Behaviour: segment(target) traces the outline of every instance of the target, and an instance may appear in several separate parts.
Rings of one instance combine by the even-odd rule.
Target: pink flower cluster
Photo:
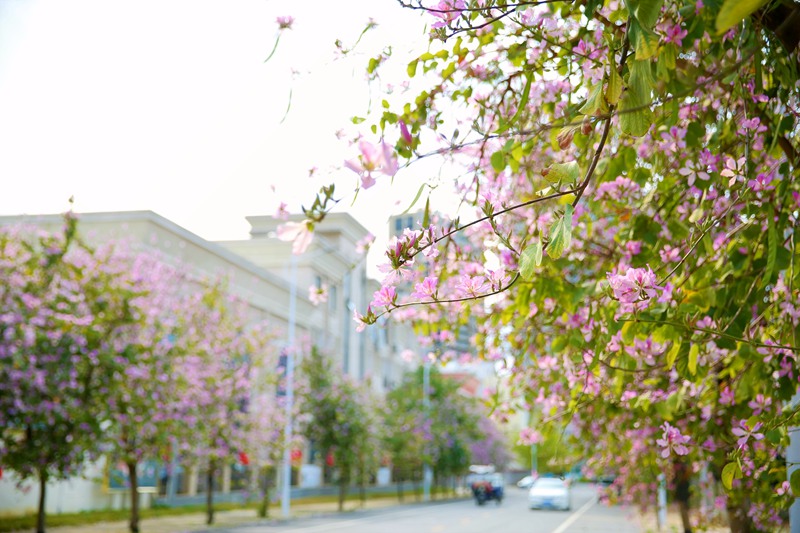
[[[650,299],[655,298],[658,290],[663,290],[663,287],[656,285],[657,280],[653,271],[649,267],[645,268],[634,268],[630,267],[622,274],[608,274],[608,280],[615,298],[624,304],[631,304],[638,308],[646,307],[647,303]]]
[[[398,169],[398,164],[392,148],[383,141],[378,147],[364,140],[359,141],[359,148],[360,154],[354,159],[349,160],[344,163],[345,167],[353,171],[361,176],[361,186],[365,189],[372,187],[376,182],[373,173],[378,172],[390,177],[394,176]]]
[[[466,4],[463,0],[440,0],[440,2],[434,7],[429,10],[438,20],[432,23],[431,27],[435,29],[442,28],[446,26],[461,15],[461,11],[467,7]]]
[[[686,455],[690,452],[686,445],[692,439],[688,436],[682,435],[679,429],[666,422],[661,426],[663,430],[663,435],[661,439],[657,439],[656,443],[663,448],[661,454],[662,458],[668,458],[672,452],[680,456]]]

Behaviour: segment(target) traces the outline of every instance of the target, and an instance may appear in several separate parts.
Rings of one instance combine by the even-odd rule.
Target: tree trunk
[[[744,504],[734,505],[729,504],[727,508],[729,525],[731,533],[751,533],[753,530]]]
[[[128,469],[131,501],[131,510],[129,524],[130,533],[139,533],[139,522],[140,518],[139,503],[138,481],[137,470],[137,465],[135,461],[127,461],[126,464]]]
[[[216,465],[216,460],[211,459],[209,462],[207,476],[207,491],[206,500],[207,522],[208,525],[213,524],[214,519],[213,496],[213,492],[214,488],[213,484]]]
[[[344,476],[341,476],[339,482],[339,488],[338,507],[338,511],[341,512],[343,511],[344,502],[346,494],[346,488],[347,482]]]
[[[259,517],[264,518],[268,517],[269,507],[269,495],[270,477],[270,473],[269,468],[265,468],[264,483],[263,496],[261,504],[258,513]]]
[[[47,473],[44,471],[40,471],[39,482],[40,480],[40,490],[38,512],[37,516],[36,533],[45,533],[45,509],[46,495]]]
[[[398,501],[402,502],[404,501],[403,486],[402,480],[403,482],[402,472],[400,468],[393,466],[392,471],[392,478],[396,484],[397,491],[398,495]]]
[[[366,498],[365,481],[365,472],[361,471],[359,475],[359,483],[360,497],[361,507],[365,507]]]

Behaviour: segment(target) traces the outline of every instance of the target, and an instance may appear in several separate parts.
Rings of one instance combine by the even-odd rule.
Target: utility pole
[[[427,418],[430,419],[430,410],[431,408],[429,390],[430,386],[430,360],[426,357],[423,370],[423,405]],[[423,467],[423,501],[428,502],[430,501],[430,496],[432,477],[432,472],[429,459],[426,459]]]
[[[290,268],[290,292],[288,326],[288,347],[286,353],[286,368],[285,372],[286,388],[286,417],[284,449],[281,505],[283,518],[288,518],[290,514],[291,484],[291,452],[293,425],[293,394],[294,353],[297,291],[297,257],[292,253]]]
[[[790,443],[786,450],[787,480],[790,480],[792,473],[800,467],[800,427],[789,428]],[[789,511],[790,533],[800,533],[800,502],[799,495],[795,494],[795,499],[790,507]],[[793,408],[800,403],[800,394],[795,394],[792,399],[789,408]]]

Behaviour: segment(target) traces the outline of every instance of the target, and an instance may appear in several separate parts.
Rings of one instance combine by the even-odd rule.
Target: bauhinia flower
[[[398,169],[398,165],[397,160],[390,146],[383,142],[376,146],[362,139],[359,143],[359,147],[360,155],[355,159],[348,160],[344,164],[345,167],[355,172],[361,176],[361,186],[365,189],[372,187],[376,182],[372,172],[379,172],[390,177],[395,175]]]
[[[288,242],[293,242],[292,254],[299,255],[305,252],[313,239],[314,224],[309,220],[305,220],[301,222],[287,222],[279,226],[276,231],[278,239]]]
[[[364,254],[369,248],[374,241],[376,237],[371,233],[369,233],[361,239],[356,243],[356,253],[360,254]]]
[[[736,436],[739,437],[737,441],[737,445],[739,449],[744,448],[751,437],[755,440],[761,440],[764,438],[764,434],[757,431],[762,427],[762,422],[756,422],[752,428],[750,428],[746,420],[742,419],[739,423],[739,426],[732,429],[732,433]]]
[[[662,458],[668,458],[672,452],[680,456],[688,454],[689,450],[686,444],[690,442],[690,437],[682,435],[679,429],[670,425],[667,421],[661,426],[664,432],[661,439],[657,439],[656,443],[663,448],[661,454]]]
[[[421,282],[416,284],[414,291],[411,295],[412,298],[423,299],[436,299],[436,294],[438,289],[437,284],[439,280],[435,277],[427,277]]]
[[[646,268],[628,268],[624,274],[609,274],[608,279],[615,298],[622,303],[631,304],[646,301],[656,296],[658,290],[663,290],[663,287],[656,285],[656,278],[649,266]]]
[[[373,299],[369,307],[388,307],[394,305],[397,297],[394,287],[390,286],[384,286],[373,294]]]
[[[529,446],[533,444],[537,444],[543,441],[541,433],[531,428],[523,428],[520,432],[519,440],[519,444]]]
[[[290,30],[294,22],[294,18],[291,16],[280,16],[276,18],[276,23],[278,24],[279,30]]]
[[[327,284],[323,283],[318,287],[314,285],[309,287],[309,299],[312,304],[316,306],[320,304],[328,301],[328,297],[329,293]]]

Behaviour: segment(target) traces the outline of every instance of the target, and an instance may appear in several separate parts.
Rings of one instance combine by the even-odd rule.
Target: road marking
[[[576,520],[597,502],[596,496],[591,499],[578,510],[574,513],[558,527],[551,533],[564,533],[569,526],[573,524]]]
[[[306,527],[301,527],[292,529],[282,530],[282,533],[288,533],[303,532],[303,533],[319,531],[328,531],[334,529],[339,529],[361,522],[370,516],[362,516],[360,517],[331,524],[329,523]],[[435,506],[423,507],[416,509],[406,509],[379,514],[382,516],[392,515],[413,514],[432,510],[441,505],[445,505],[451,503],[458,503],[459,499],[453,502],[440,502]]]

